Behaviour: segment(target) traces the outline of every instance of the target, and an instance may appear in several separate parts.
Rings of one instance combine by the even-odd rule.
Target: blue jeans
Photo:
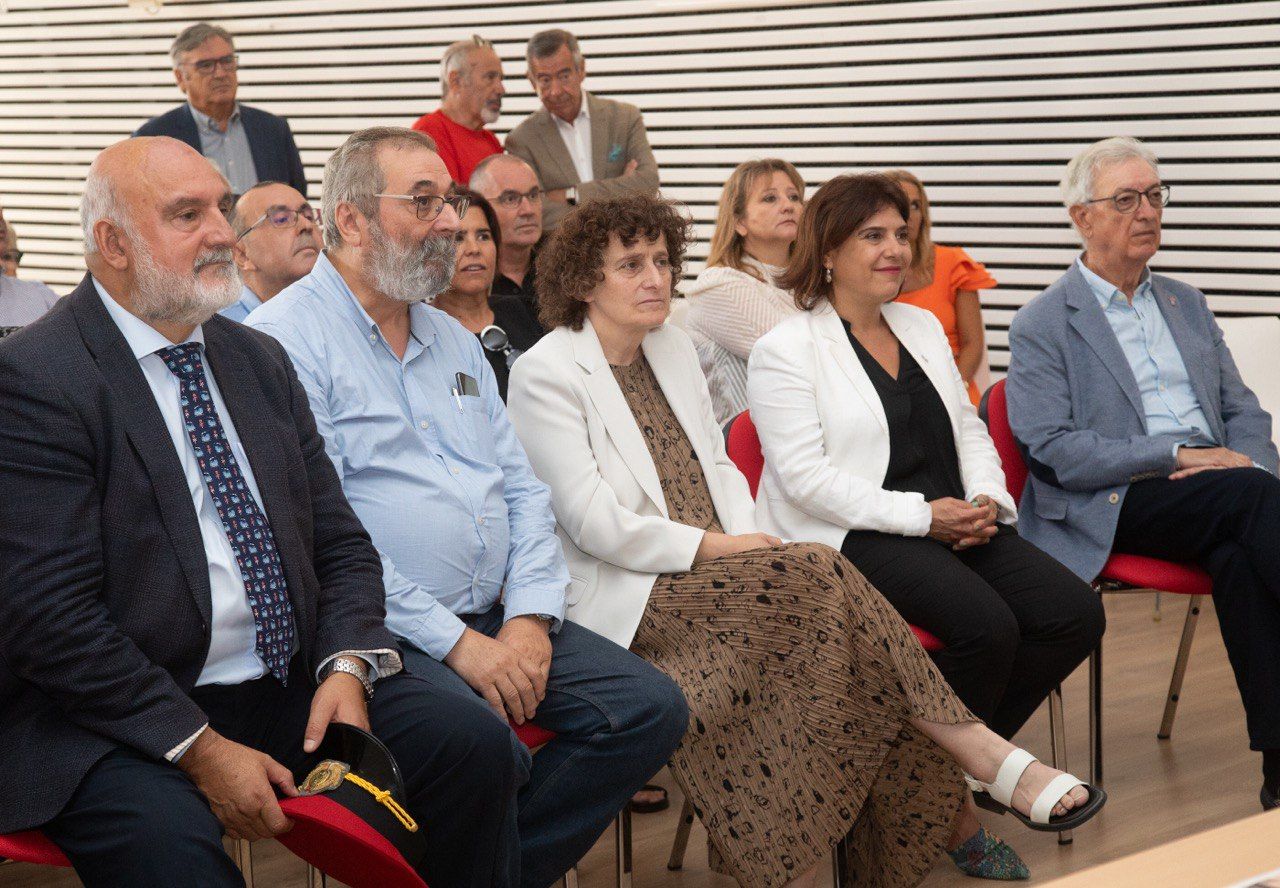
[[[688,710],[681,691],[667,675],[612,642],[568,620],[552,638],[552,654],[545,699],[540,703],[532,722],[558,735],[533,757],[511,731],[509,744],[517,765],[518,792],[506,825],[512,840],[503,844],[519,848],[518,859],[509,860],[510,884],[531,888],[548,888],[581,859],[633,795],[664,765],[688,727]],[[447,666],[401,639],[407,673],[432,685],[439,695],[449,696],[491,713],[487,703]],[[503,609],[500,603],[486,613],[462,617],[471,629],[493,638],[503,625]]]

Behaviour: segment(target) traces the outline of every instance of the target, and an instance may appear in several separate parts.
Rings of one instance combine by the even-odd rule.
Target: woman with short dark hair
[[[1106,620],[1097,595],[1068,569],[1019,536],[1013,526],[1017,516],[993,442],[970,401],[939,322],[927,310],[894,302],[911,261],[907,199],[899,185],[883,175],[839,176],[818,189],[806,208],[792,259],[779,284],[792,290],[802,313],[760,338],[749,360],[748,399],[766,459],[756,510],[763,528],[785,538],[821,542],[840,550],[909,622],[928,630],[946,644],[934,661],[962,701],[1000,736],[1011,738],[1047,696],[1099,644]],[[982,833],[971,805],[952,838],[954,850],[973,840],[981,858],[1017,859],[1011,849]],[[1076,789],[1076,803],[1085,804],[1085,789]]]
[[[500,229],[495,211],[484,197],[469,189],[459,188],[455,191],[469,200],[468,210],[461,219],[456,237],[456,265],[450,287],[434,299],[432,304],[453,317],[478,338],[494,373],[500,397],[506,401],[510,368],[516,359],[542,336],[543,331],[526,302],[518,297],[491,293],[497,266],[497,257],[500,244]]]
[[[699,813],[726,871],[751,888],[812,885],[822,859],[846,835],[858,884],[896,886],[918,884],[944,845],[963,793],[956,763],[993,781],[1006,761],[1027,764],[1031,758],[987,729],[958,702],[899,615],[836,550],[811,543],[786,544],[758,530],[748,483],[728,457],[692,342],[666,322],[690,227],[674,205],[644,196],[582,204],[554,232],[539,257],[541,319],[552,329],[512,371],[509,416],[537,474],[549,485],[570,576],[567,617],[635,651],[668,673],[680,686],[691,707],[691,729],[672,758],[673,774]],[[1074,825],[1097,808],[1072,811],[1076,781],[1044,767],[1004,768],[1005,800],[1018,811],[1037,811],[1052,830]]]

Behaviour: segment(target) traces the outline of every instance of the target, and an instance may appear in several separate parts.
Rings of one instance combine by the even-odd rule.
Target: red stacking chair
[[[1157,735],[1161,739],[1169,739],[1203,597],[1213,592],[1210,576],[1197,565],[1113,552],[1092,584],[1098,592],[1147,591],[1166,592],[1189,596],[1188,611],[1175,661],[1165,708]],[[1004,379],[991,386],[982,399],[981,411],[1004,467],[1008,489],[1016,501],[1020,501],[1028,472],[1022,455],[1009,425]],[[1102,708],[1102,651],[1100,645],[1090,657],[1090,726],[1091,784],[1101,787],[1103,779]]]
[[[13,862],[58,867],[71,867],[70,863],[61,850],[38,829],[9,834],[0,834],[0,861],[8,860]]]
[[[632,888],[632,825],[629,806],[625,806],[615,821],[615,863],[617,888]],[[519,725],[512,722],[511,726],[519,740],[533,752],[556,737],[555,733],[529,722]],[[567,872],[563,880],[563,888],[577,888],[578,882],[577,867]]]

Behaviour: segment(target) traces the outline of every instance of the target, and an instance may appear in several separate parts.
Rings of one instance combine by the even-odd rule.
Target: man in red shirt
[[[458,41],[447,47],[441,59],[441,107],[434,112],[424,115],[413,124],[413,129],[425,132],[437,143],[437,151],[455,182],[467,183],[476,165],[487,156],[501,153],[502,147],[496,136],[484,127],[498,119],[504,94],[502,64],[490,41],[474,36],[468,40]]]

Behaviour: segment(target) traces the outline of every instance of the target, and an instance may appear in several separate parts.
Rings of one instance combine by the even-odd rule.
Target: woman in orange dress
[[[885,174],[898,183],[906,193],[911,211],[908,223],[913,253],[912,264],[897,301],[927,309],[939,319],[947,336],[961,376],[966,384],[971,401],[977,406],[980,396],[974,377],[984,358],[985,340],[978,290],[995,288],[997,284],[982,264],[970,258],[962,248],[937,245],[932,242],[929,203],[922,183],[916,176],[904,170],[891,170]]]

